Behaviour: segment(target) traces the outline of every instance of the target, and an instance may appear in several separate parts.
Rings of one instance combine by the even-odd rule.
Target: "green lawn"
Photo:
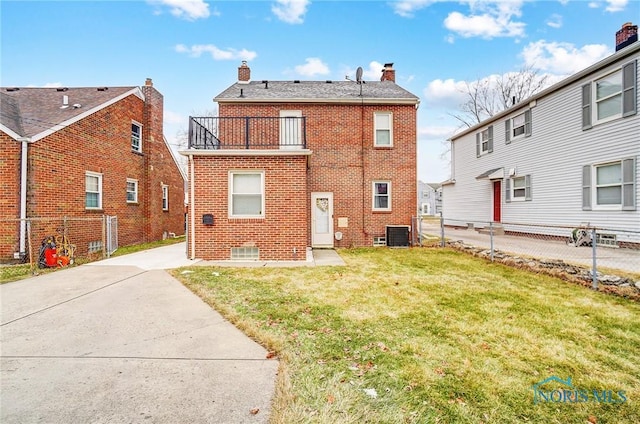
[[[188,287],[253,338],[278,355],[281,365],[271,421],[277,423],[640,423],[640,305],[622,298],[606,295],[550,277],[495,264],[448,249],[377,249],[339,250],[348,266],[296,268],[226,268],[190,267],[191,273],[173,272]],[[573,389],[554,381],[541,386],[542,393],[557,401],[534,402],[534,385],[552,376],[565,380],[570,376]]]

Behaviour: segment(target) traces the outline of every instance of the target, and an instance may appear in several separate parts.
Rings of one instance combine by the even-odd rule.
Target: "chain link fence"
[[[576,276],[589,281],[594,289],[598,289],[599,284],[621,286],[633,286],[640,291],[640,231],[599,227],[592,226],[587,223],[577,223],[573,226],[561,225],[540,225],[505,222],[498,223],[469,220],[451,219],[441,216],[422,219],[418,222],[421,243],[453,247],[486,257],[492,261],[498,260],[517,264],[523,264]]]
[[[43,260],[45,247],[55,247],[56,254],[65,257],[65,262],[83,261],[90,261],[107,257],[117,249],[117,217],[101,215],[94,217],[50,217],[19,219],[0,219],[0,226],[2,230],[0,237],[0,263],[28,263],[37,268]],[[59,263],[60,266],[67,263]]]

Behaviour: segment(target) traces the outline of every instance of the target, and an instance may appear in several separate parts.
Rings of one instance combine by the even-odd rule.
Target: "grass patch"
[[[249,335],[280,356],[281,366],[271,419],[272,423],[492,423],[515,422],[546,423],[584,423],[594,418],[599,422],[640,423],[640,360],[640,305],[624,299],[605,295],[552,278],[485,261],[451,249],[357,249],[339,250],[347,267],[256,268],[191,267],[187,275],[176,269],[173,275]],[[613,400],[621,401],[616,392],[624,391],[626,403],[597,402],[591,395],[588,402],[534,402],[533,385],[551,376],[571,377],[575,389],[591,392],[611,390]],[[550,390],[566,388],[549,383],[543,387]]]

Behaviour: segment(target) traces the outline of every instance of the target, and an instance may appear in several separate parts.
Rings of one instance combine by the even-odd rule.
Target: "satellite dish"
[[[361,83],[362,81],[363,70],[362,67],[358,67],[356,71],[356,79],[357,83]]]

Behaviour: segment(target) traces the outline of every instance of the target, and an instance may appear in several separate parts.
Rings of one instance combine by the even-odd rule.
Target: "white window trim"
[[[598,187],[597,180],[597,170],[599,167],[611,165],[620,164],[621,174],[623,166],[622,164],[622,160],[618,160],[616,161],[606,162],[594,164],[591,166],[591,170],[592,174],[591,177],[592,185],[591,189],[592,209],[597,210],[621,211],[623,206],[623,198],[624,194],[623,191],[622,174],[620,184],[610,185],[608,186],[615,186],[619,185],[621,189],[621,195],[620,204],[606,205],[602,205],[598,204],[597,191]]]
[[[126,189],[127,197],[127,203],[138,203],[138,180],[136,179],[127,178],[126,180],[127,186],[127,191]],[[135,189],[133,193],[134,193],[134,200],[129,200],[128,198],[128,194],[130,193],[128,189],[128,185],[129,183],[133,183]]]
[[[169,209],[169,186],[165,184],[162,184],[162,210],[164,211],[168,211]]]
[[[138,143],[138,148],[136,149],[133,144],[133,131],[131,131],[131,150],[138,153],[142,153],[143,127],[144,126],[140,123],[132,120],[131,124],[133,125],[137,125],[140,129],[140,137]]]
[[[90,210],[102,210],[102,186],[103,174],[89,171],[85,171],[85,176],[97,177],[98,181],[98,207],[90,207],[86,206],[86,195],[88,191],[86,185],[86,180],[85,183],[85,209]]]
[[[486,154],[490,153],[490,137],[489,130],[490,129],[486,128],[484,130],[480,131],[480,156],[486,155]],[[484,137],[486,133],[487,137],[485,142]],[[485,143],[486,145],[486,150],[484,147]]]
[[[261,219],[265,218],[265,199],[266,195],[265,190],[265,170],[230,170],[228,173],[228,218],[233,219]],[[233,215],[233,175],[237,174],[260,174],[261,178],[261,213],[254,215]]]
[[[387,180],[376,180],[372,182],[372,211],[378,211],[387,212],[392,211],[392,186],[391,181]],[[375,208],[376,188],[376,184],[380,183],[386,183],[388,192],[386,196],[388,197],[388,208]]]
[[[390,148],[394,146],[393,125],[393,112],[384,112],[380,111],[378,112],[374,112],[374,147],[386,148]],[[381,128],[379,129],[389,130],[389,144],[378,144],[377,135],[377,119],[376,119],[378,115],[389,115],[389,128]]]
[[[621,82],[621,87],[619,93],[606,97],[610,98],[616,95],[619,95],[621,99],[621,106],[619,112],[611,116],[602,119],[598,119],[598,109],[597,88],[597,82],[602,79],[614,74],[618,73],[620,74],[620,78],[622,81],[622,66],[594,78],[591,82],[591,88],[592,108],[591,112],[592,116],[592,125],[595,125],[604,123],[621,118],[623,113],[623,107],[622,103],[623,97],[623,87]]]
[[[511,201],[514,202],[523,202],[528,199],[526,199],[526,176],[522,175],[524,176],[517,176],[511,177],[511,183],[510,187],[511,191]],[[525,186],[520,188],[521,187],[517,188],[515,186],[515,181],[519,179],[521,179],[525,182]],[[524,190],[524,195],[521,197],[516,197],[515,194],[517,189],[520,190]]]

